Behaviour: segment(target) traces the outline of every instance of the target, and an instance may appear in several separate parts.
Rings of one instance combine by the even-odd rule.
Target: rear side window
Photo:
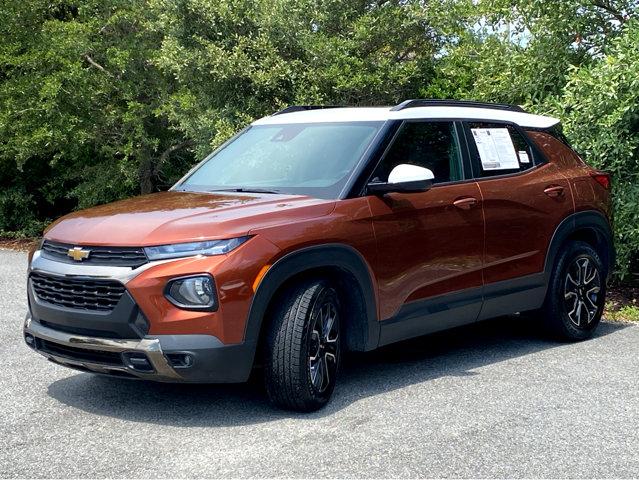
[[[410,164],[430,169],[434,175],[434,183],[444,183],[463,179],[460,149],[453,122],[405,122],[392,144],[373,174],[372,181],[386,182],[390,173],[398,164]]]
[[[471,138],[470,144],[471,152],[479,177],[488,177],[521,172],[532,168],[535,163],[534,154],[530,145],[520,133],[512,125],[483,122],[467,122]]]

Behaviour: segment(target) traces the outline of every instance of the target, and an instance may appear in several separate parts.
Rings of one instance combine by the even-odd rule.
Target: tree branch
[[[108,71],[101,65],[93,60],[88,54],[85,54],[84,57],[87,62],[92,66],[98,69],[110,77],[114,78],[114,75],[112,74]]]
[[[609,13],[623,25],[627,20],[627,19],[622,12],[614,8],[610,3],[603,0],[591,0],[593,5],[594,6],[599,8]]]
[[[178,150],[189,147],[194,145],[194,141],[189,139],[182,142],[178,144],[173,145],[169,147],[159,156],[158,161],[156,165],[156,170],[158,170],[158,167],[164,163],[169,157],[173,153]]]
[[[189,139],[177,144],[172,145],[162,152],[154,163],[154,158],[150,157],[146,158],[140,165],[139,173],[140,183],[140,193],[145,194],[154,191],[155,181],[158,176],[162,166],[168,159],[171,154],[181,149],[186,148],[195,144],[195,141]]]

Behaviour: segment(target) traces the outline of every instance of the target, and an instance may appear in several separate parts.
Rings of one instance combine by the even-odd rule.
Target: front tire
[[[575,241],[566,245],[561,252],[551,278],[545,302],[541,312],[548,330],[556,337],[565,341],[577,341],[589,338],[593,335],[600,322],[605,302],[606,286],[605,270],[599,254],[589,244],[579,241]]]
[[[273,313],[265,347],[265,383],[268,396],[272,403],[282,408],[306,412],[318,410],[328,403],[334,389],[339,368],[341,339],[340,332],[340,304],[337,292],[329,283],[323,280],[312,280],[288,289],[280,299],[279,305]]]

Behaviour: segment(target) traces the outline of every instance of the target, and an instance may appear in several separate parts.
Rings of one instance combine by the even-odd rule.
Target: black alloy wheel
[[[308,412],[316,410],[328,403],[336,384],[339,371],[341,335],[341,309],[338,291],[325,279],[310,279],[289,287],[275,300],[276,306],[269,319],[270,323],[264,345],[264,375],[267,394],[273,403],[285,409]]]
[[[593,258],[587,255],[582,255],[573,260],[566,271],[566,276],[564,284],[564,293],[565,307],[569,320],[578,328],[587,328],[596,317],[596,315],[602,304],[601,287],[601,275],[596,263]]]

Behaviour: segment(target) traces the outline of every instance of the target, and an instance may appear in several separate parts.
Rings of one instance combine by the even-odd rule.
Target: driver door
[[[380,345],[475,321],[480,311],[482,300],[482,258],[484,246],[484,226],[480,191],[476,182],[465,179],[464,158],[458,135],[459,127],[455,122],[435,121],[407,121],[401,126],[392,143],[371,177],[371,182],[386,182],[392,169],[401,164],[415,165],[430,169],[434,175],[433,186],[429,191],[413,193],[392,193],[368,197],[378,252],[376,264],[372,266],[377,276],[382,324]]]

